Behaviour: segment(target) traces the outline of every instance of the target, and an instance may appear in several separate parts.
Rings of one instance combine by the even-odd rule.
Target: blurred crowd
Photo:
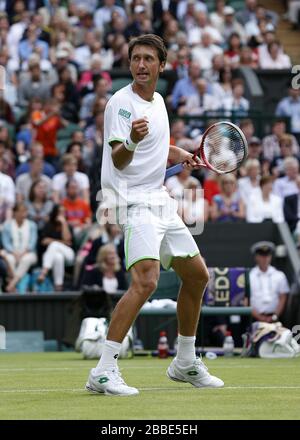
[[[171,143],[193,152],[199,144],[203,131],[216,114],[241,117],[239,123],[249,143],[249,158],[238,174],[218,177],[214,174],[203,171],[192,172],[185,170],[165,182],[171,195],[178,199],[180,215],[188,225],[198,221],[237,222],[287,221],[296,237],[300,236],[300,186],[299,163],[300,119],[300,91],[290,88],[285,98],[278,102],[275,114],[277,118],[269,134],[259,139],[250,116],[251,106],[245,96],[245,85],[235,69],[245,66],[255,69],[290,69],[291,62],[276,34],[279,17],[275,12],[264,8],[255,0],[245,0],[243,7],[236,12],[226,0],[207,1],[193,0],[22,0],[10,1],[0,0],[0,65],[6,69],[5,90],[0,92],[0,224],[1,230],[0,275],[2,290],[7,292],[42,291],[47,285],[50,290],[79,289],[84,285],[101,284],[109,293],[125,288],[123,239],[120,229],[115,225],[98,226],[95,217],[97,208],[96,195],[100,187],[103,132],[103,116],[106,103],[114,91],[116,72],[128,71],[128,42],[132,37],[154,32],[163,38],[168,49],[166,71],[173,75],[172,89],[163,92],[171,118]],[[288,1],[286,5],[286,19],[291,18],[292,26],[298,25],[298,15],[299,1]],[[183,200],[184,189],[191,190],[192,197]],[[199,190],[204,189],[204,202],[199,202]],[[290,117],[290,131],[286,125],[286,117]]]

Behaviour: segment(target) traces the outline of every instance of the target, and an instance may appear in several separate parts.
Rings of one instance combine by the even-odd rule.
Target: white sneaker
[[[216,377],[209,374],[208,369],[204,364],[201,359],[202,358],[197,358],[194,363],[187,367],[183,367],[179,366],[176,357],[170,365],[167,371],[167,376],[172,380],[182,382],[189,383],[198,388],[205,387],[211,387],[216,388],[224,386],[224,382],[220,379]]]
[[[125,396],[136,395],[140,393],[136,388],[127,386],[127,385],[122,378],[118,368],[104,371],[100,374],[94,375],[94,369],[92,369],[89,375],[88,380],[86,384],[86,390],[94,393],[98,393],[113,396]]]

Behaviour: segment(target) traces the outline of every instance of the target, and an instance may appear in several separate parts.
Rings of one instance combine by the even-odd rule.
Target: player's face
[[[159,75],[163,70],[164,64],[160,62],[156,49],[149,46],[138,45],[133,48],[130,63],[130,69],[133,77],[136,84],[142,86],[151,85],[157,81]]]

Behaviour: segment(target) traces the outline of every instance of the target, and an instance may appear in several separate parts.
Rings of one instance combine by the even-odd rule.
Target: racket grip
[[[183,164],[180,163],[180,164],[175,165],[171,167],[166,170],[165,179],[166,179],[176,174],[180,173],[183,169]]]

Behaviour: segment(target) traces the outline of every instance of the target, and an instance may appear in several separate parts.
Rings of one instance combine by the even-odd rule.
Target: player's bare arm
[[[170,145],[168,159],[172,162],[176,164],[179,163],[183,163],[186,168],[194,169],[195,168],[199,168],[200,166],[201,161],[200,160],[197,156],[194,158],[193,154],[188,152],[181,148],[177,147],[173,145]]]
[[[112,142],[112,158],[114,166],[118,169],[121,170],[128,166],[131,162],[133,158],[135,149],[140,141],[141,141],[148,135],[149,131],[148,122],[146,118],[142,118],[136,120],[132,122],[132,126],[129,139],[127,139],[125,143],[117,142]]]

